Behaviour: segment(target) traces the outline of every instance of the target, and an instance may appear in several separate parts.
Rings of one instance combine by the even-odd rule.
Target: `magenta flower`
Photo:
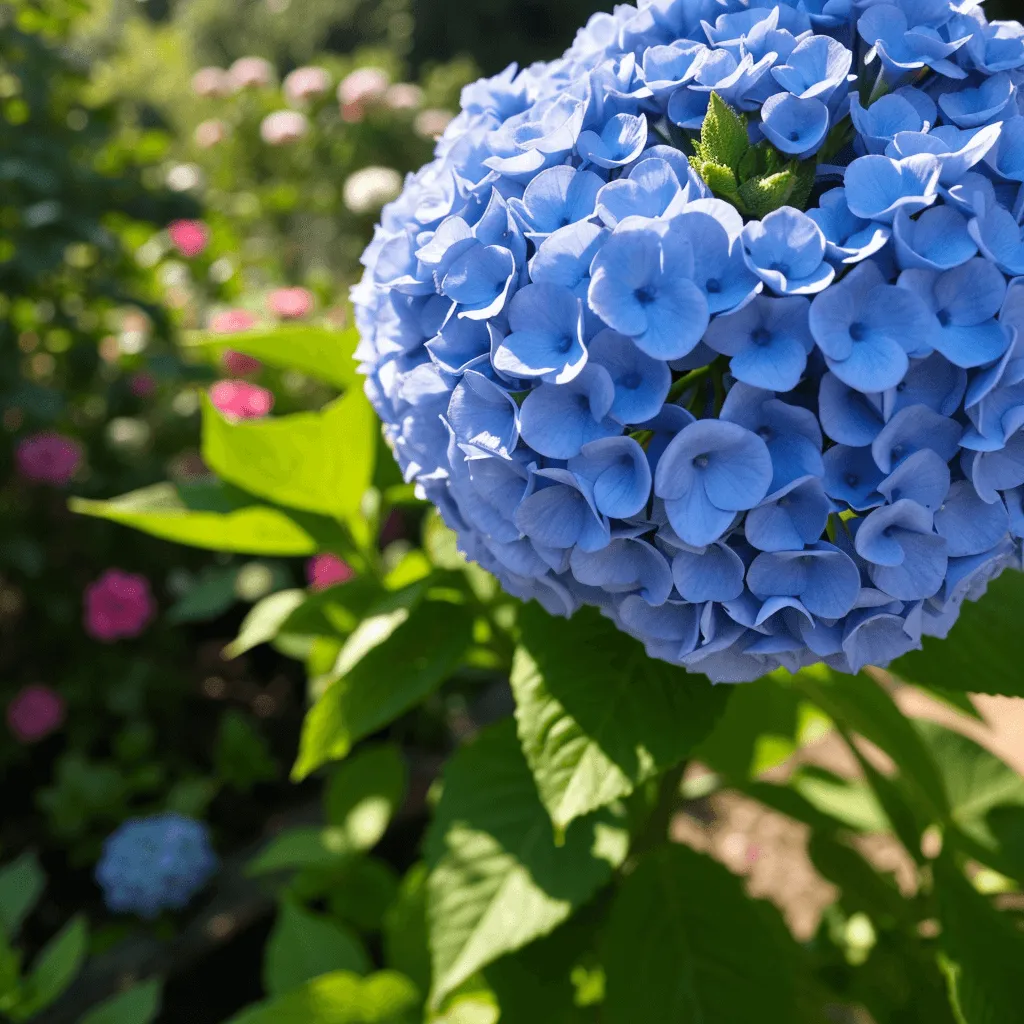
[[[87,633],[95,639],[105,642],[110,642],[139,635],[156,615],[156,605],[147,578],[112,568],[87,587],[84,596],[84,622]]]
[[[234,350],[229,349],[224,352],[221,358],[221,363],[225,370],[233,376],[238,377],[251,376],[261,371],[263,367],[262,362],[256,358]]]
[[[37,742],[58,729],[63,723],[65,716],[65,704],[63,698],[50,687],[40,684],[26,687],[17,693],[8,705],[6,713],[8,727],[18,742],[25,744]]]
[[[211,387],[209,394],[214,406],[228,417],[239,419],[248,419],[265,417],[271,410],[274,403],[274,396],[270,391],[241,380],[224,380],[216,383]]]
[[[133,395],[139,398],[148,398],[155,392],[157,385],[156,379],[149,373],[141,371],[132,375],[129,381],[129,389]]]
[[[56,432],[49,431],[35,434],[21,440],[18,444],[15,455],[18,472],[26,480],[60,486],[69,482],[81,464],[83,452],[80,444],[71,438]]]
[[[335,585],[344,583],[353,578],[354,572],[348,564],[336,555],[329,553],[321,553],[308,560],[306,564],[306,577],[311,590],[317,591],[324,590]]]
[[[217,313],[209,321],[208,328],[212,333],[226,334],[239,333],[253,328],[257,325],[258,321],[254,315],[243,309],[234,308]]]
[[[314,298],[310,291],[301,287],[278,288],[268,295],[268,306],[275,315],[282,319],[300,319],[308,315],[313,310]]]
[[[196,220],[176,220],[169,225],[168,234],[172,243],[181,255],[188,259],[198,256],[206,249],[209,241],[209,231],[205,224]]]

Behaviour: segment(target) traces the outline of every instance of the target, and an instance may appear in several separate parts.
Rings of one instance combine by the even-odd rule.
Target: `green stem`
[[[714,364],[709,364],[689,372],[674,382],[669,391],[666,402],[670,404],[678,400],[694,385],[709,375],[712,371]]]
[[[688,764],[685,760],[663,774],[658,781],[657,799],[654,807],[644,827],[634,842],[631,851],[632,857],[640,856],[667,841],[672,818],[682,801],[681,786]]]

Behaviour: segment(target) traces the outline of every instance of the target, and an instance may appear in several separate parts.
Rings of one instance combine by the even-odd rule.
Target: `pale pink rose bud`
[[[337,99],[342,106],[353,103],[370,104],[382,102],[390,84],[389,76],[383,69],[376,67],[363,67],[355,70],[340,81],[337,90]]]
[[[210,398],[215,407],[227,416],[236,419],[250,419],[261,418],[270,413],[274,403],[274,396],[270,391],[242,380],[224,380],[216,383],[210,389]]]
[[[168,234],[171,241],[180,254],[186,258],[193,258],[201,254],[207,246],[209,241],[209,230],[202,222],[194,220],[176,220],[169,225]]]
[[[235,308],[219,312],[210,319],[208,328],[211,332],[221,334],[229,334],[242,332],[254,328],[258,322],[257,318],[247,310]]]
[[[19,474],[26,480],[59,486],[69,483],[82,462],[82,447],[74,439],[53,431],[45,431],[22,439],[17,445],[15,459]]]
[[[7,724],[12,734],[18,742],[25,744],[39,741],[55,731],[62,725],[65,717],[65,703],[62,697],[50,687],[43,685],[32,685],[22,689],[10,702],[6,711]]]
[[[402,177],[398,171],[392,168],[371,166],[357,171],[348,177],[344,183],[342,191],[342,198],[345,206],[354,214],[363,215],[376,212],[387,203],[398,197],[402,187]]]
[[[147,398],[153,395],[156,390],[157,384],[156,379],[149,373],[140,371],[132,375],[129,381],[129,389],[134,396],[141,398]]]
[[[283,83],[283,90],[287,99],[294,104],[300,104],[324,94],[329,90],[331,82],[330,76],[327,70],[321,67],[310,66],[295,69],[286,76]]]
[[[140,635],[156,614],[156,605],[147,579],[143,576],[111,569],[86,588],[84,599],[84,621],[87,634],[105,643]]]
[[[310,291],[302,287],[278,288],[270,293],[267,300],[270,310],[281,319],[300,319],[307,316],[312,312],[314,305],[314,297]]]
[[[270,62],[260,57],[248,56],[240,58],[234,62],[228,70],[230,81],[236,90],[267,87],[274,81],[275,75],[274,69]]]
[[[229,133],[227,126],[223,121],[216,119],[210,119],[200,123],[194,130],[194,141],[201,149],[209,149],[218,145],[226,139]]]
[[[423,90],[417,85],[410,83],[398,83],[389,87],[384,98],[385,105],[394,110],[413,110],[421,106],[424,98]]]
[[[192,89],[195,95],[204,98],[216,98],[228,96],[232,91],[232,81],[228,72],[218,67],[205,67],[196,72],[192,79]]]
[[[280,110],[267,115],[260,124],[260,135],[264,142],[272,146],[279,146],[292,144],[303,138],[309,130],[309,121],[303,113],[291,110]]]
[[[454,116],[450,111],[433,108],[429,108],[419,112],[413,122],[414,131],[423,138],[435,140],[441,137],[444,133]]]
[[[350,566],[336,555],[329,553],[321,553],[308,560],[306,564],[306,575],[310,589],[317,591],[324,590],[335,585],[347,582],[355,576],[354,572]]]
[[[221,364],[227,372],[236,377],[243,377],[253,375],[260,372],[264,366],[261,361],[249,355],[229,349],[224,352],[221,358]]]

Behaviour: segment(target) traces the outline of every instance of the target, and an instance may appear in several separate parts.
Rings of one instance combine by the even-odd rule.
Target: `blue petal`
[[[740,596],[744,588],[745,565],[739,555],[725,543],[716,543],[695,551],[681,550],[675,556],[672,563],[672,573],[676,588],[687,601],[698,603],[709,601],[730,601]]]
[[[969,481],[961,480],[953,484],[944,502],[935,515],[935,531],[946,540],[948,553],[952,557],[958,557],[978,555],[992,548],[1007,536],[1009,528],[1009,517],[1002,501],[987,503],[981,499]]]
[[[578,477],[591,483],[596,506],[600,512],[612,518],[625,519],[638,514],[646,507],[651,491],[651,471],[644,451],[636,441],[628,437],[610,437],[585,444],[580,453],[569,460],[568,469]]]

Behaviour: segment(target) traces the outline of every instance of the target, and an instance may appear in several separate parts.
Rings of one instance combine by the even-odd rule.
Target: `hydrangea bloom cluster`
[[[1021,568],[1024,507],[1024,30],[1018,23],[987,21],[978,0],[643,0],[593,17],[562,58],[470,85],[430,164],[408,179],[402,196],[385,209],[355,292],[365,384],[405,474],[457,530],[463,550],[517,594],[562,615],[593,604],[656,656],[728,682],[822,661],[843,672],[883,664],[952,628],[961,607],[1007,567]]]
[[[144,918],[153,918],[163,910],[183,908],[216,871],[218,862],[211,846],[206,825],[171,812],[127,821],[106,839],[101,858],[96,868],[96,879],[102,890],[106,906],[115,913],[133,913]]]

